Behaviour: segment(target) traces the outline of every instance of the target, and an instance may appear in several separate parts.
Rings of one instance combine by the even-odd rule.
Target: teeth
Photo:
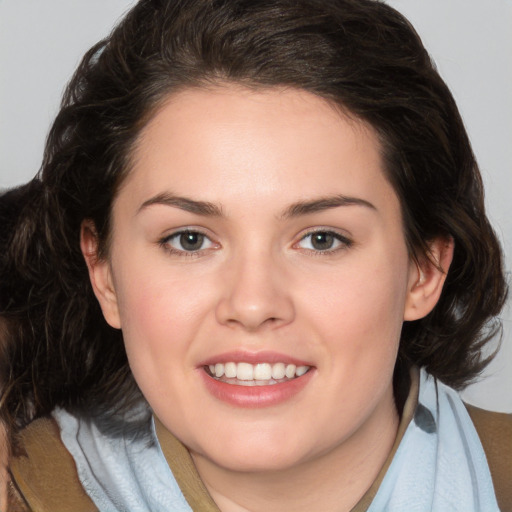
[[[303,375],[308,371],[308,367],[306,366],[300,366],[296,369],[295,373],[297,377],[299,377]]]
[[[218,377],[222,377],[224,374],[224,365],[219,363],[218,362],[215,366],[215,376]]]
[[[286,373],[286,366],[282,363],[277,363],[272,366],[272,378],[278,380],[278,379],[282,379],[285,377]],[[291,366],[293,365],[288,365]]]
[[[263,363],[255,365],[254,370],[254,376],[253,380],[268,380],[273,377],[272,376],[272,368],[270,364],[266,363]]]
[[[253,365],[249,363],[242,362],[238,363],[232,362],[224,363],[219,363],[208,366],[211,375],[217,378],[237,379],[239,381],[255,381],[260,385],[264,385],[267,383],[260,381],[281,380],[285,378],[292,379],[303,375],[311,368],[308,366],[297,366],[293,364],[277,363],[272,365],[268,363],[260,363]]]
[[[288,378],[292,378],[295,376],[296,366],[292,364],[288,365],[287,364],[285,371],[285,376]]]
[[[225,364],[225,376],[228,378],[236,378],[237,374],[237,364],[233,362],[230,362]]]
[[[247,381],[254,380],[254,370],[253,365],[252,365],[248,363],[238,363],[237,368],[237,379],[240,380]]]

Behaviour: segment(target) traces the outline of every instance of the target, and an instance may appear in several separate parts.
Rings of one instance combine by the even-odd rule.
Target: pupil
[[[333,247],[334,238],[333,235],[328,233],[322,232],[318,232],[320,233],[315,233],[312,237],[312,245],[315,249],[320,250],[327,250]]]
[[[184,250],[190,251],[199,250],[203,243],[204,239],[204,235],[197,233],[184,233],[180,235],[180,243]]]

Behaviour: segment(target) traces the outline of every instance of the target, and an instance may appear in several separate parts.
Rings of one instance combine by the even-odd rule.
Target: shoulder
[[[480,436],[483,437],[487,444],[492,445],[499,444],[500,440],[511,439],[512,433],[512,413],[503,413],[485,410],[469,404],[465,404],[467,410]],[[512,443],[506,443],[511,452],[512,454]]]
[[[20,498],[26,502],[29,510],[61,512],[72,510],[78,512],[95,511],[96,507],[85,493],[79,481],[74,461],[60,439],[59,427],[53,418],[45,417],[36,420],[22,430],[19,436],[19,443],[21,450],[21,455],[14,457],[10,462],[9,467],[15,494],[18,493]]]
[[[484,410],[477,407],[465,404],[472,421],[477,431],[486,455],[497,496],[500,507],[503,512],[512,511],[512,414],[501,413]]]

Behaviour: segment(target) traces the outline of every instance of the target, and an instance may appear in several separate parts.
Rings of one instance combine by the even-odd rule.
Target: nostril
[[[249,331],[253,331],[262,328],[268,327],[276,328],[293,320],[295,312],[292,299],[282,288],[272,287],[268,282],[263,286],[256,287],[253,282],[252,288],[247,282],[244,287],[240,285],[232,288],[228,294],[220,298],[216,306],[215,313],[217,319],[221,324],[235,328],[242,328]]]

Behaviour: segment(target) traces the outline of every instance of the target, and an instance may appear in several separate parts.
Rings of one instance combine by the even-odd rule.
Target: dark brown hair
[[[0,312],[8,327],[3,346],[5,354],[0,406],[4,420],[15,429],[58,406],[93,410],[122,408],[137,391],[127,363],[121,332],[108,327],[95,300],[79,245],[80,224],[86,218],[94,220],[103,258],[108,254],[110,211],[117,190],[130,168],[130,154],[141,129],[166,97],[179,89],[229,82],[259,88],[282,86],[307,90],[340,106],[345,112],[370,124],[380,136],[385,170],[400,200],[407,243],[412,257],[428,257],[428,242],[439,235],[455,239],[455,254],[439,304],[427,318],[404,324],[398,362],[401,369],[418,364],[448,384],[461,388],[485,367],[481,348],[500,328],[494,318],[501,310],[506,294],[499,243],[485,215],[482,182],[462,120],[448,88],[438,74],[414,29],[398,12],[376,0],[140,0],[109,36],[88,51],[66,90],[62,106],[49,135],[41,171],[30,184],[5,194],[1,199]]]

